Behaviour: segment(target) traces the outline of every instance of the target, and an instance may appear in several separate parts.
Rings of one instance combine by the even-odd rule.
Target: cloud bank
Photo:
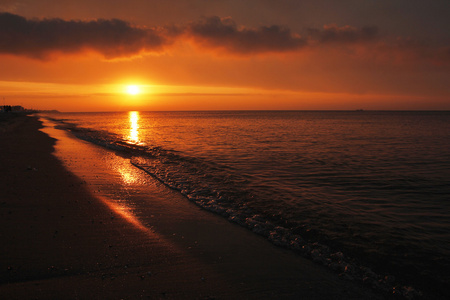
[[[176,40],[186,39],[198,46],[210,49],[219,49],[226,53],[245,55],[262,53],[287,52],[298,51],[312,43],[341,43],[365,41],[373,39],[377,36],[377,29],[369,27],[361,29],[350,27],[325,26],[323,30],[309,29],[309,35],[305,38],[287,28],[275,25],[256,28],[247,28],[243,26],[239,26],[230,18],[209,17],[184,25],[170,27],[150,28],[134,26],[125,21],[116,19],[106,20],[81,21],[56,19],[29,19],[9,13],[0,13],[0,53],[20,55],[43,59],[55,52],[64,53],[75,53],[87,50],[98,52],[107,58],[125,57],[137,55],[143,52],[155,52],[162,51]]]
[[[399,39],[390,42],[385,36],[381,36],[377,27],[369,26],[358,28],[348,26],[326,25],[319,29],[310,28],[305,30],[305,36],[294,33],[288,28],[275,25],[250,28],[236,24],[231,18],[208,17],[182,25],[152,28],[135,26],[125,21],[116,19],[106,20],[101,19],[89,21],[53,19],[29,19],[10,13],[0,13],[0,54],[20,55],[38,59],[47,59],[53,54],[71,54],[86,51],[96,52],[108,59],[133,57],[141,54],[164,52],[177,42],[190,43],[206,51],[218,52],[231,55],[246,56],[258,54],[265,55],[276,53],[299,52],[305,49],[314,51],[315,47],[327,47],[344,46],[349,48],[364,45],[379,57],[391,57],[396,58],[408,57],[410,61],[425,60],[438,65],[450,65],[450,47],[436,47]]]

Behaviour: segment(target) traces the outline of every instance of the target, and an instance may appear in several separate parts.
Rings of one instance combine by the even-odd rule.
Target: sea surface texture
[[[129,155],[131,164],[142,169],[168,186],[181,192],[191,201],[204,208],[219,214],[264,236],[274,243],[291,249],[333,269],[351,280],[359,280],[373,287],[412,297],[427,289],[440,296],[448,296],[447,288],[450,280],[450,112],[382,112],[362,111],[344,112],[262,111],[222,112],[140,112],[118,113],[67,113],[49,115],[78,137]]]

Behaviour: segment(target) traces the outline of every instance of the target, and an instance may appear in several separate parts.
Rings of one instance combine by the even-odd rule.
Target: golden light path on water
[[[130,132],[128,138],[129,141],[135,144],[139,144],[140,140],[139,142],[139,112],[135,111],[131,111],[129,112]]]

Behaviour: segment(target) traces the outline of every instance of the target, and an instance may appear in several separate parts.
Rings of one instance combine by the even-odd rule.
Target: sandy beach
[[[21,116],[6,119],[3,115],[0,125],[0,279],[0,298],[5,299],[310,299],[382,299],[383,297],[318,265],[289,251],[276,247],[263,238],[220,217],[200,209],[177,192],[169,189],[150,177],[137,173],[131,178],[146,178],[144,183],[129,183],[145,186],[151,196],[144,205],[122,205],[99,188],[98,194],[93,187],[113,185],[113,180],[107,172],[103,175],[91,174],[89,167],[97,159],[95,154],[106,150],[72,138],[60,130],[49,128],[56,139],[39,130],[43,126],[36,116]],[[104,177],[105,183],[92,183],[93,178]],[[128,172],[141,172],[136,169]]]

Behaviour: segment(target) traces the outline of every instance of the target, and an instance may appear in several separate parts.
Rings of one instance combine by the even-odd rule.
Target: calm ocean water
[[[130,153],[130,163],[144,170],[170,187],[178,190],[190,200],[208,210],[213,211],[266,237],[276,244],[290,248],[349,277],[383,289],[387,286],[412,286],[418,290],[434,290],[437,294],[448,295],[447,286],[450,282],[450,112],[250,112],[140,112],[118,113],[68,113],[51,115],[78,137],[115,150]]]

